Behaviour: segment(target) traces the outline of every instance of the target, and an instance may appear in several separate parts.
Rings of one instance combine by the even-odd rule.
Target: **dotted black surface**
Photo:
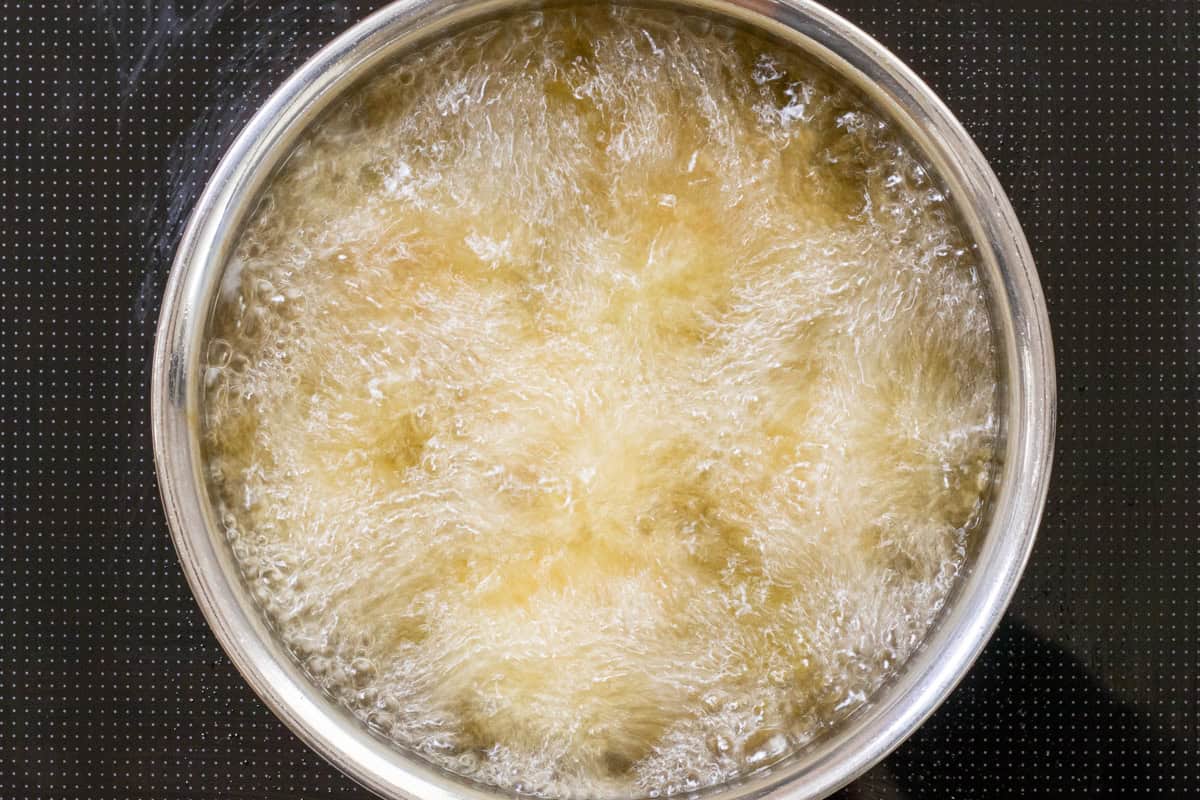
[[[164,280],[185,216],[224,147],[269,91],[323,43],[371,10],[373,3],[323,1],[0,2],[0,770],[0,798],[363,798],[367,794],[300,744],[247,689],[209,633],[182,578],[160,511],[150,450],[147,383],[154,326]],[[959,115],[995,168],[1013,200],[1038,262],[1055,331],[1060,397],[1058,453],[1049,506],[1034,556],[1010,613],[966,681],[911,741],[842,795],[857,798],[1140,795],[1199,792],[1200,451],[1200,3],[1183,1],[969,2],[847,0],[833,5],[912,65]]]

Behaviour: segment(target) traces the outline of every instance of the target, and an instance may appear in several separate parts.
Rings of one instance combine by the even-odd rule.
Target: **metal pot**
[[[1045,500],[1052,455],[1055,418],[1054,364],[1046,309],[1028,245],[1001,186],[968,135],[932,91],[882,46],[837,15],[807,0],[670,0],[671,7],[757,29],[822,61],[857,86],[910,137],[917,151],[940,177],[979,250],[1000,356],[1001,466],[982,531],[975,538],[960,577],[937,622],[901,672],[831,734],[765,770],[700,793],[730,799],[769,796],[794,800],[823,797],[860,775],[894,749],[945,699],[983,648],[1013,594],[1032,547]],[[442,771],[384,741],[314,686],[269,630],[250,597],[215,520],[200,463],[201,348],[207,321],[229,253],[263,186],[310,122],[357,80],[399,53],[475,21],[538,4],[530,0],[400,0],[353,27],[318,53],[272,95],[230,148],[194,209],[175,260],[163,302],[154,356],[151,410],[156,465],[165,512],[184,571],[204,615],[230,658],[260,697],[301,739],[341,770],[384,797],[395,798],[493,798],[504,793]]]

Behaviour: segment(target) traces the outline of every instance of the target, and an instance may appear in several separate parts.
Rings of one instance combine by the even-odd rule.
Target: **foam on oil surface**
[[[812,739],[868,696],[918,644],[956,576],[993,464],[995,372],[989,321],[975,264],[940,192],[885,123],[821,70],[772,46],[696,21],[638,11],[534,14],[473,29],[410,57],[357,91],[302,145],[270,188],[228,269],[207,352],[206,454],[231,545],[269,619],[315,680],[385,735],[464,776],[546,796],[673,795],[756,769]]]

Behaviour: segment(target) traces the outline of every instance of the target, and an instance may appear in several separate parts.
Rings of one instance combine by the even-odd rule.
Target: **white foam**
[[[215,319],[205,407],[208,457],[234,551],[265,612],[315,680],[385,735],[462,775],[549,797],[673,795],[764,766],[820,734],[865,699],[916,647],[953,581],[992,469],[995,372],[990,326],[972,256],[936,186],[871,110],[813,65],[721,28],[639,11],[549,12],[474,29],[411,57],[352,96],[293,156],[238,246]]]

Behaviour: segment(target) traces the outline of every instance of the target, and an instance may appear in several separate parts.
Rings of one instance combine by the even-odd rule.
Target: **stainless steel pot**
[[[983,533],[975,539],[965,568],[936,625],[899,674],[831,735],[762,772],[700,793],[725,798],[817,798],[834,791],[875,764],[913,732],[947,696],[978,655],[1003,614],[1030,553],[1045,500],[1052,456],[1055,415],[1054,366],[1046,308],[1028,246],[1005,194],[976,146],[934,93],[882,46],[840,17],[806,0],[669,0],[670,7],[721,18],[765,32],[822,60],[859,87],[904,129],[947,186],[967,229],[978,244],[1001,354],[1002,466]],[[266,626],[247,591],[216,523],[202,475],[199,440],[200,354],[206,323],[229,252],[263,185],[310,122],[356,80],[402,52],[476,20],[535,5],[531,0],[401,0],[359,23],[319,52],[271,96],[226,154],[196,206],[178,250],[162,306],[155,351],[151,409],[156,464],[165,512],[182,565],[199,605],[222,646],[253,689],[298,736],[337,767],[382,796],[394,798],[493,798],[502,792],[446,773],[383,742],[311,683]]]

